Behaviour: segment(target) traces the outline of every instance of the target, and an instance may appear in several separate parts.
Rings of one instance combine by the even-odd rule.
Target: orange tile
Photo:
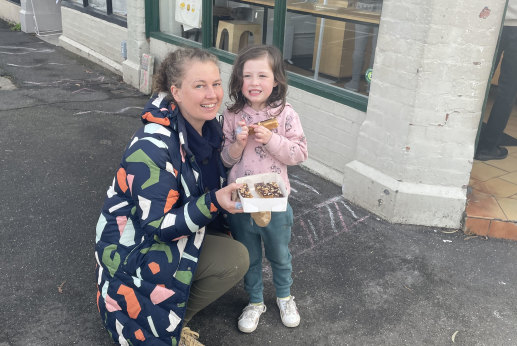
[[[494,220],[492,220],[490,226],[488,235],[489,237],[500,238],[506,239],[517,240],[517,224],[510,222],[505,222]]]
[[[517,221],[517,199],[505,198],[496,198],[502,210],[505,214],[508,220],[513,221]]]
[[[509,173],[505,175],[501,176],[500,175],[500,180],[501,179],[505,180],[514,184],[517,184],[517,169],[515,172]]]
[[[464,229],[466,234],[474,234],[482,236],[487,236],[489,231],[489,228],[491,220],[489,219],[483,219],[468,217],[467,218],[466,216]]]
[[[494,160],[486,161],[487,164],[494,167],[501,169],[508,172],[516,171],[517,169],[517,157],[509,155],[508,157],[503,160]]]
[[[491,219],[496,218],[502,220],[506,220],[506,217],[499,205],[494,197],[488,194],[479,191],[475,189],[473,189],[471,194],[467,198],[467,202],[466,213],[468,217],[487,218]]]
[[[508,172],[492,166],[480,161],[474,160],[474,161],[471,173],[471,177],[477,180],[484,181],[507,174]]]
[[[473,189],[474,188],[482,192],[491,194],[498,197],[508,197],[513,195],[517,193],[517,185],[509,182],[505,180],[498,178],[493,178],[473,185]]]

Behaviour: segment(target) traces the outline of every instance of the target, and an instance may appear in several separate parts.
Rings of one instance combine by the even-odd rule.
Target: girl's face
[[[212,62],[202,62],[198,60],[193,60],[188,63],[184,73],[184,77],[181,86],[171,86],[171,92],[185,119],[200,133],[204,123],[215,118],[221,105],[224,93],[218,66]]]
[[[267,56],[262,56],[264,57],[246,61],[243,66],[243,83],[241,91],[243,95],[248,101],[250,105],[253,109],[258,111],[262,110],[266,107],[268,98],[271,94],[274,87],[278,84],[275,80],[274,75]]]

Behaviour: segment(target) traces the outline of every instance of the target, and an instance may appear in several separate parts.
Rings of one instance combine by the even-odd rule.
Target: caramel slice
[[[283,195],[278,184],[275,182],[271,182],[269,183],[257,183],[253,186],[255,186],[255,191],[263,198],[276,198],[283,197]]]
[[[245,183],[239,190],[240,195],[244,198],[251,198],[253,197],[251,193],[250,192],[248,185]]]
[[[270,119],[256,123],[255,125],[258,125],[263,126],[270,130],[277,128],[279,125],[277,118],[272,118]],[[250,127],[248,130],[248,134],[251,135],[255,134],[254,133],[254,129]]]

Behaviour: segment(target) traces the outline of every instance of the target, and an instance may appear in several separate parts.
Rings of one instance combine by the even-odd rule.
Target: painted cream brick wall
[[[9,22],[20,23],[20,6],[11,2],[4,0],[0,0],[0,18]]]
[[[128,28],[127,45],[127,60],[124,61],[122,65],[123,73],[123,78],[125,82],[139,89],[140,69],[140,65],[142,54],[149,53],[149,43],[145,35],[145,1],[127,1],[127,24]]]
[[[122,63],[124,60],[121,53],[121,45],[122,41],[126,41],[128,36],[128,30],[125,28],[77,11],[66,7],[62,7],[62,34],[59,39],[61,46],[93,61],[100,64],[117,73],[122,74]]]
[[[505,3],[501,0],[490,2],[475,0],[446,1],[442,0],[408,1],[384,0],[369,105],[366,118],[359,131],[357,149],[354,160],[348,163],[344,175],[343,191],[346,198],[394,222],[453,227],[459,227],[465,207],[466,191],[472,165],[474,145]],[[492,13],[485,19],[478,16],[487,5]]]

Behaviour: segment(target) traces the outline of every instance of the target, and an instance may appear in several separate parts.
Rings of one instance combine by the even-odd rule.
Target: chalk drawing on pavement
[[[130,107],[126,107],[121,109],[117,111],[108,111],[94,110],[84,111],[73,113],[73,115],[82,115],[92,113],[112,114],[122,114],[129,110],[134,109],[142,110],[143,108],[144,107],[131,106]]]
[[[356,226],[368,219],[370,215],[359,217],[353,209],[345,203],[343,196],[335,196],[310,208],[295,216],[295,220],[292,229],[293,235],[290,246],[292,256],[295,257],[310,251],[344,233],[349,232]]]
[[[0,54],[15,55],[20,55],[36,53],[51,53],[55,51],[54,49],[39,49],[26,47],[12,46],[0,46]]]

